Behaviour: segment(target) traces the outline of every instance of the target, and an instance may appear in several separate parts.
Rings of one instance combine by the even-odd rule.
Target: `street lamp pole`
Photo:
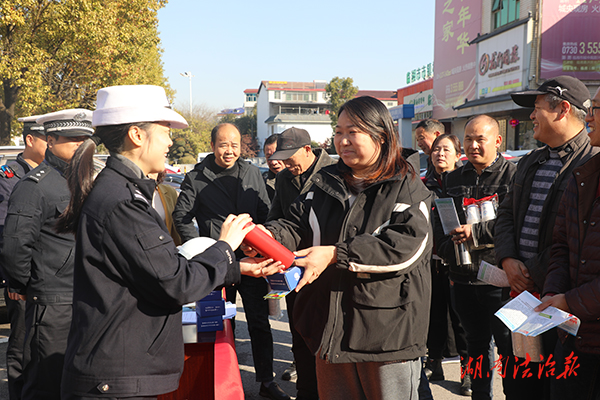
[[[189,92],[190,98],[189,103],[189,118],[193,117],[192,116],[193,105],[192,98],[192,78],[193,76],[191,72],[189,71],[187,71],[183,73],[180,73],[181,76],[190,78],[189,79]]]

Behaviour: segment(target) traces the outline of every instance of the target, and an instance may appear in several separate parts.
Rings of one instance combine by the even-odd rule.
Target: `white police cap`
[[[91,123],[92,119],[92,111],[85,109],[68,109],[46,114],[38,118],[36,122],[43,125],[46,134],[54,134],[67,137],[86,136],[92,136],[94,130]]]
[[[42,124],[37,124],[36,120],[42,116],[40,115],[33,115],[35,116],[22,117],[18,118],[18,121],[23,123],[23,133],[25,137],[28,134],[33,134],[38,133],[36,134],[44,135],[44,128]]]
[[[179,114],[172,109],[164,89],[160,86],[148,85],[123,85],[103,88],[97,91],[97,107],[93,114],[92,126],[105,126],[147,122],[168,122],[171,128],[182,129],[189,127],[187,121]]]

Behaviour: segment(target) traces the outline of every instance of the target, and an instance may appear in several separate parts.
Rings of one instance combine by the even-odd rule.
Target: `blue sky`
[[[175,107],[188,109],[189,101],[189,80],[179,74],[190,70],[194,76],[192,82],[193,104],[216,110],[243,106],[243,90],[250,88],[257,88],[262,80],[306,81],[329,80],[336,76],[353,78],[355,85],[364,90],[395,90],[406,85],[406,72],[433,62],[434,24],[434,0],[375,0],[360,2],[331,0],[274,1],[270,0],[246,1],[233,0],[221,2],[201,0],[171,0],[158,14],[165,73],[172,88],[176,90]]]

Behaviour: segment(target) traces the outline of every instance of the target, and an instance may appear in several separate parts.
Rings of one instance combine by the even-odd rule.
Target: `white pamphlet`
[[[579,319],[575,316],[553,307],[548,307],[540,312],[535,312],[534,308],[542,302],[528,292],[524,291],[520,295],[513,299],[494,314],[513,332],[516,332],[526,336],[536,336],[557,326],[563,329],[572,335],[576,335],[580,324]]]
[[[493,265],[482,260],[479,269],[477,278],[480,280],[492,285],[499,287],[509,287],[510,285],[505,271]]]

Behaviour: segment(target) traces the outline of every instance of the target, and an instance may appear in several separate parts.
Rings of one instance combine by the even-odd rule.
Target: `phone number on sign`
[[[577,43],[573,42],[564,42],[562,48],[562,55],[575,54],[600,54],[600,42],[581,42]]]

